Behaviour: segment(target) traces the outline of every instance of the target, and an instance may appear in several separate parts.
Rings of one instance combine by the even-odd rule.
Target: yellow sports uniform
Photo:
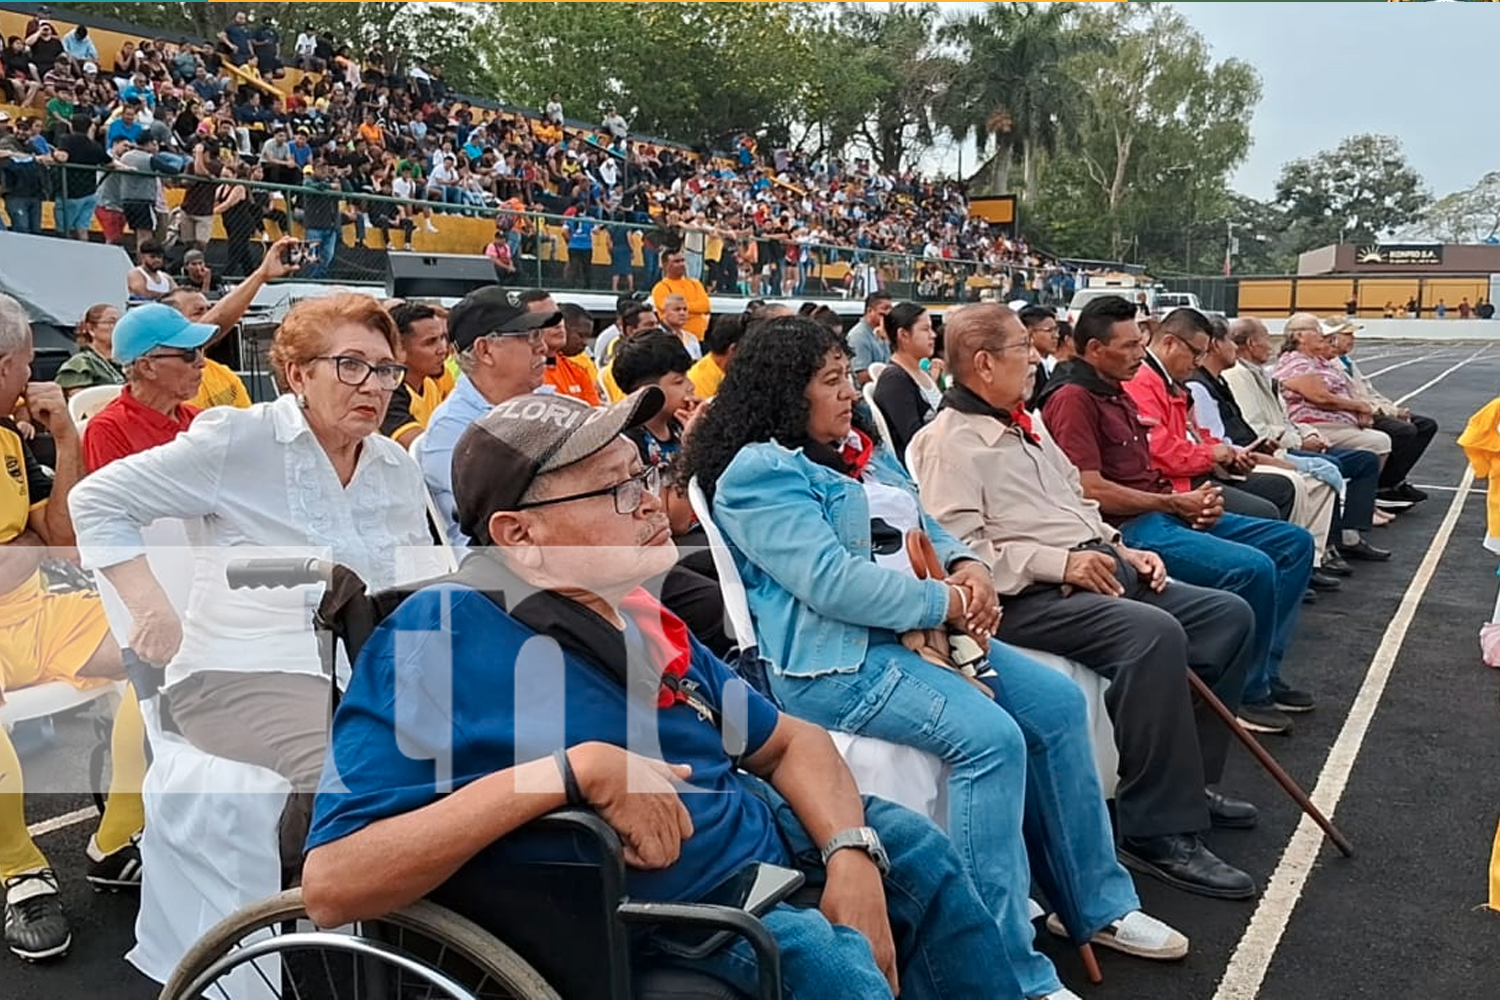
[[[188,404],[201,410],[219,406],[232,406],[238,408],[248,408],[253,404],[244,384],[234,372],[226,366],[211,359],[206,359],[199,393]]]

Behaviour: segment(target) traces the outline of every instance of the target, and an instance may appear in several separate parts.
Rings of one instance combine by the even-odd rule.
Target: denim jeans
[[[4,200],[6,211],[10,218],[10,230],[18,233],[40,235],[42,203],[41,199],[12,196],[5,196]]]
[[[317,248],[317,261],[304,272],[307,279],[316,279],[326,277],[330,273],[335,257],[340,238],[339,229],[316,230],[310,229],[305,232],[305,240]]]
[[[903,1000],[1020,1000],[1024,996],[1006,984],[1013,978],[1005,963],[995,923],[942,831],[925,818],[892,802],[865,798],[866,822],[878,831],[892,866],[885,879],[886,903],[895,945]],[[818,909],[798,909],[784,903],[761,919],[779,944],[784,996],[788,1000],[873,1000],[892,997],[889,987],[875,963],[867,940],[855,929],[830,923]],[[707,959],[685,964],[729,983],[748,996],[754,996],[758,969],[751,946],[739,939]],[[819,852],[788,805],[772,791],[766,789],[784,839],[797,863],[815,885],[824,880]]]
[[[1000,970],[992,981],[995,996],[1041,997],[1061,989],[1055,969],[1034,947],[1034,929],[1027,916],[1033,865],[1037,879],[1050,894],[1065,894],[1079,911],[1073,933],[1084,938],[1140,906],[1132,881],[1116,860],[1114,841],[1087,732],[1085,698],[1071,680],[999,643],[991,643],[990,659],[999,677],[989,680],[993,701],[955,672],[936,667],[899,644],[893,634],[872,632],[867,660],[858,671],[805,677],[773,676],[773,688],[788,712],[830,728],[911,746],[933,753],[948,765],[948,832],[959,858],[1000,929]]]
[[[1210,531],[1196,531],[1175,517],[1154,512],[1134,518],[1122,525],[1122,536],[1127,546],[1152,550],[1162,558],[1171,576],[1187,583],[1230,591],[1247,600],[1256,615],[1255,649],[1247,677],[1243,702],[1260,703],[1270,699],[1271,685],[1280,680],[1281,664],[1297,623],[1303,597],[1311,575],[1314,540],[1305,529],[1284,522],[1225,513]]]

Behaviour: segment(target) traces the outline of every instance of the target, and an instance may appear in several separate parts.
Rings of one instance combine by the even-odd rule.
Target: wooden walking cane
[[[1339,829],[1324,815],[1295,781],[1225,705],[1217,697],[1191,668],[1187,673],[1194,690],[1244,745],[1262,766],[1297,804],[1305,814],[1317,824],[1345,857],[1352,857],[1354,853],[1352,845]]]
[[[918,528],[908,531],[906,538],[906,549],[914,574],[920,579],[943,580],[946,575],[946,571],[933,546],[930,538],[924,530]],[[1091,944],[1087,941],[1078,946],[1079,955],[1091,985],[1103,984],[1103,975]],[[993,692],[976,678],[958,670],[959,674],[993,699]]]

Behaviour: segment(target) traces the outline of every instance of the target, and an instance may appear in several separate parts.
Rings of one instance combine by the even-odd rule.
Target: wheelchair
[[[208,932],[182,958],[160,994],[161,1000],[281,1000],[416,1000],[751,1000],[718,979],[682,968],[640,967],[634,948],[649,928],[673,926],[726,931],[749,942],[759,964],[756,1000],[780,1000],[780,961],[776,943],[760,920],[742,910],[715,905],[642,902],[629,898],[621,843],[613,829],[591,810],[571,808],[545,815],[488,847],[424,900],[376,920],[336,929],[316,928],[308,918],[299,888],[290,889],[232,914]],[[321,655],[330,671],[337,642],[352,665],[376,625],[422,584],[370,595],[356,574],[342,566],[316,560],[258,559],[232,563],[227,572],[231,588],[284,588],[321,583],[327,587],[314,617]],[[159,673],[127,654],[127,670],[142,699],[155,693]]]

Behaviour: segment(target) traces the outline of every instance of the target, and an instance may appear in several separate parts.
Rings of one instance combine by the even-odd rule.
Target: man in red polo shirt
[[[204,367],[204,346],[218,331],[214,325],[193,322],[175,309],[161,304],[149,304],[131,310],[117,323],[112,356],[127,370],[127,384],[118,397],[87,422],[83,438],[85,465],[90,473],[116,460],[167,443],[187,428],[200,411],[187,403],[198,394]]]

